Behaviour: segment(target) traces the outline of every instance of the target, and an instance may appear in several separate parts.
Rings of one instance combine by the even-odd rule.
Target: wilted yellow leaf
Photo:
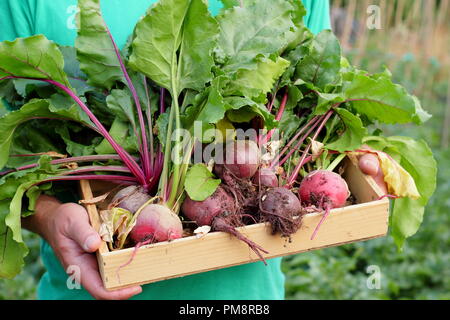
[[[101,220],[102,222],[100,228],[99,233],[103,240],[107,242],[111,250],[116,250],[122,248],[126,240],[127,236],[133,227],[135,223],[132,213],[127,210],[120,208],[116,207],[109,210],[101,210],[100,213]],[[115,243],[113,244],[114,239],[116,239]]]
[[[110,243],[112,243],[114,234],[113,227],[112,218],[112,214],[110,210],[101,210],[100,213],[101,223],[99,231],[99,234],[103,241]]]
[[[408,197],[414,200],[420,198],[420,195],[417,188],[413,178],[411,176],[399,163],[383,152],[376,151],[377,155],[380,160],[380,164],[384,175],[384,179],[388,187],[388,193],[401,197]]]
[[[116,249],[121,249],[123,246],[129,233],[134,226],[136,221],[133,217],[133,214],[129,211],[122,208],[116,208],[118,207],[112,209],[113,215],[112,219],[113,221],[113,230],[117,240],[115,244]]]
[[[269,141],[265,143],[264,143],[261,149],[262,151],[261,160],[262,162],[267,164],[271,162],[279,153],[279,152],[282,142],[281,140],[275,140],[273,139]]]

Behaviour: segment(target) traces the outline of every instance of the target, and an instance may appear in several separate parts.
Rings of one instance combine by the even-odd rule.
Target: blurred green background
[[[417,233],[407,241],[402,252],[398,252],[391,238],[389,237],[296,255],[284,259],[283,269],[287,277],[286,290],[286,299],[450,299],[450,150],[449,146],[450,108],[450,16],[450,0],[332,0],[331,12],[333,28],[340,38],[344,51],[353,64],[371,72],[381,71],[385,65],[392,71],[395,81],[403,85],[420,99],[424,108],[434,115],[424,126],[400,126],[384,128],[386,135],[405,135],[424,140],[432,147],[438,164],[438,182],[437,189],[426,210],[421,227]],[[374,265],[381,273],[381,284],[379,289],[369,289],[367,285]],[[367,22],[371,25],[378,25],[382,28],[369,30]]]
[[[399,126],[385,128],[389,135],[405,135],[425,140],[433,148],[439,167],[437,189],[427,208],[421,228],[406,244],[402,252],[398,251],[390,237],[290,256],[283,260],[283,270],[286,275],[286,299],[450,299],[450,165],[450,59],[449,55],[450,33],[450,0],[331,0],[331,13],[334,31],[338,34],[347,57],[356,65],[371,72],[381,71],[385,65],[391,70],[396,81],[418,96],[426,110],[433,114],[433,118],[424,126]],[[0,299],[36,299],[36,283],[44,271],[39,256],[39,237],[27,232],[24,237],[30,250],[24,271],[13,280],[0,280]],[[380,288],[369,289],[371,270],[374,266],[380,271]],[[367,27],[368,20],[371,25],[382,27],[373,29]]]

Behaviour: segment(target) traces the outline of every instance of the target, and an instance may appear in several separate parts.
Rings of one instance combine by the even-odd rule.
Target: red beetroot
[[[241,217],[238,212],[235,201],[220,185],[214,193],[204,201],[194,201],[187,196],[182,205],[181,210],[186,217],[191,220],[196,222],[199,226],[206,225],[211,226],[213,230],[226,232],[231,234],[248,245],[260,258],[266,264],[265,260],[261,253],[261,252],[268,253],[268,252],[255,243],[244,236],[240,232],[236,230],[236,227],[242,226]]]
[[[344,179],[339,174],[325,170],[316,170],[307,175],[302,181],[299,190],[300,200],[305,203],[323,207],[325,204],[332,208],[336,208],[344,206],[349,194],[348,186]]]
[[[135,225],[130,233],[131,238],[135,243],[152,242],[158,242],[176,239],[182,237],[183,229],[181,221],[178,216],[165,206],[157,204],[150,204],[142,209],[137,218]]]
[[[234,199],[221,187],[218,187],[214,194],[203,201],[195,201],[187,196],[182,205],[181,210],[186,217],[191,220],[196,222],[200,226],[207,225],[211,226],[214,218],[219,215],[224,214],[228,214],[236,212],[236,207]]]
[[[313,233],[311,239],[315,239],[314,238],[324,220],[328,217],[329,213],[332,208],[338,208],[344,206],[350,194],[347,184],[343,178],[339,174],[325,170],[316,170],[307,175],[302,181],[299,190],[299,195],[303,204],[308,205],[313,205],[326,211]]]
[[[215,164],[214,168],[214,172],[222,181],[222,187],[226,189],[226,191],[234,197],[236,203],[236,207],[234,211],[246,212],[251,214],[254,213],[258,206],[258,189],[255,185],[250,179],[246,178],[241,178],[237,177],[231,172],[221,164]]]
[[[260,151],[258,146],[255,142],[247,140],[240,140],[232,142],[226,144],[225,151],[225,162],[224,164],[225,168],[238,178],[249,178],[253,177],[257,170],[259,166],[260,162]]]
[[[225,163],[216,163],[214,167],[214,172],[222,181],[222,186],[226,188],[226,191],[232,194],[237,203],[236,208],[236,212],[253,214],[256,210],[258,205],[258,191],[251,179],[255,174],[259,167],[260,159],[260,152],[256,143],[248,140],[239,140],[228,143],[225,147]]]
[[[142,187],[133,185],[122,189],[115,195],[111,202],[113,206],[119,207],[129,211],[134,214],[136,211],[150,199],[150,197],[145,191]]]
[[[131,239],[136,243],[132,254],[129,260],[118,268],[116,272],[119,278],[119,271],[131,263],[135,256],[138,249],[143,245],[156,242],[172,240],[177,239],[182,237],[183,231],[182,223],[178,216],[165,206],[157,204],[149,204],[144,207],[137,217],[135,226],[131,230],[130,235]]]
[[[277,187],[272,189],[267,190],[261,198],[261,202],[260,207],[262,219],[270,223],[272,227],[272,233],[274,234],[280,232],[282,236],[288,237],[297,231],[300,226],[301,222],[302,207],[298,198],[291,190],[281,187]]]
[[[257,185],[265,187],[278,187],[278,178],[274,171],[269,168],[259,168],[253,177],[252,182]]]

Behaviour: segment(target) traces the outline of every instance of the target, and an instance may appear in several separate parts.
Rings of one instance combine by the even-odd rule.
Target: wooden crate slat
[[[107,247],[97,253],[100,270],[106,289],[114,289],[139,284],[143,284],[232,266],[247,263],[259,261],[257,255],[243,242],[224,232],[212,232],[200,238],[188,237],[168,242],[163,242],[144,246],[138,249],[132,262],[124,267],[120,267],[128,262],[134,251],[132,248],[109,252]],[[268,259],[283,256],[385,236],[388,230],[389,208],[389,199],[376,200],[382,195],[380,190],[374,181],[359,170],[356,157],[350,157],[344,166],[345,170],[343,176],[346,180],[353,195],[357,200],[358,204],[332,210],[329,216],[322,225],[314,240],[310,239],[313,231],[321,219],[323,213],[308,214],[303,217],[302,226],[298,232],[291,236],[291,241],[276,235],[271,235],[268,224],[257,224],[238,228],[244,235],[268,251],[264,256]],[[86,205],[92,222],[95,227],[99,221],[96,205]],[[84,199],[91,199],[93,195],[88,180],[81,183],[81,189]]]
[[[147,283],[200,272],[251,262],[260,261],[254,252],[244,243],[225,233],[213,232],[201,238],[191,237],[142,247],[137,251],[133,261],[119,271],[120,266],[128,261],[134,248],[103,254],[106,288],[116,288],[128,284]],[[310,240],[310,236],[321,218],[321,214],[310,214],[304,217],[301,229],[291,238],[291,242],[277,235],[271,235],[266,224],[261,224],[244,227],[240,229],[244,235],[270,252],[265,257],[270,258],[319,249],[332,246],[384,236],[387,230],[388,216],[388,200],[382,200],[376,202],[333,210],[329,217],[323,224],[319,232],[314,240]]]
[[[99,214],[95,204],[85,204],[85,207],[88,213],[91,225],[99,233],[101,223]],[[80,187],[81,191],[84,200],[90,200],[94,198],[93,192],[92,191],[90,182],[86,180],[80,180]],[[109,250],[107,245],[103,240],[99,249],[99,253],[107,253]]]

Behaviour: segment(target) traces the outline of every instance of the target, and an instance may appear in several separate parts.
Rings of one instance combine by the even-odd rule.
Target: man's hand
[[[104,287],[99,272],[96,257],[93,253],[101,246],[101,239],[97,232],[90,226],[88,215],[83,206],[73,203],[60,204],[55,198],[47,196],[41,196],[38,200],[35,214],[29,217],[23,219],[23,224],[26,229],[38,233],[50,244],[65,270],[70,266],[77,266],[80,270],[81,279],[80,280],[82,286],[96,299],[127,299],[141,292],[142,288],[138,286],[111,291],[107,291]]]

